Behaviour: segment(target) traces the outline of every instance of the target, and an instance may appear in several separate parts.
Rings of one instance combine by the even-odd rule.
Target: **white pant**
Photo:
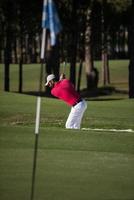
[[[66,125],[65,125],[67,129],[80,129],[80,127],[83,115],[87,107],[87,104],[85,100],[83,100],[77,104],[73,107],[72,106],[71,111],[66,122]]]

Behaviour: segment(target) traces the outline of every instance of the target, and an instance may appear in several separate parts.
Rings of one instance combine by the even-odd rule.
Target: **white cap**
[[[51,74],[47,76],[47,83],[46,81],[45,86],[47,86],[49,82],[50,81],[54,79],[55,79],[55,75],[53,74]]]

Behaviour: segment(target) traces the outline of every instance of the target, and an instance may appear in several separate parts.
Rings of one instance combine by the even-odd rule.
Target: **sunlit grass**
[[[128,67],[129,61],[127,60],[112,60],[109,62],[110,74],[110,85],[115,87],[115,88],[128,91]],[[23,90],[24,92],[29,91],[38,91],[39,89],[39,85],[40,75],[41,65],[39,64],[24,64],[23,67]],[[19,83],[18,84],[19,72],[19,65],[17,64],[11,64],[10,67],[10,91],[18,91]],[[103,86],[102,77],[102,62],[100,61],[95,61],[94,64],[97,69],[98,69],[99,73],[99,86]],[[0,64],[0,90],[3,90],[4,86],[4,64]],[[83,62],[82,74],[81,79],[81,84],[80,89],[86,88],[86,84],[85,67]],[[67,78],[69,78],[70,64],[69,66],[69,62],[66,66],[65,71]],[[77,87],[78,75],[79,67],[79,63],[77,63],[76,70],[76,85]],[[63,71],[63,65],[61,62],[61,66],[60,70],[62,74]],[[42,77],[45,77],[45,67],[44,70],[44,76]],[[43,89],[44,90],[45,90],[44,86]]]

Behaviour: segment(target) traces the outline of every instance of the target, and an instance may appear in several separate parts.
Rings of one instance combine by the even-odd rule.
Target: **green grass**
[[[39,200],[44,199],[50,200],[51,199],[68,200],[68,199],[72,200],[76,199],[80,200],[85,199],[133,199],[134,195],[133,188],[134,173],[133,171],[134,159],[133,154],[134,152],[131,146],[132,135],[126,136],[108,135],[105,133],[101,135],[96,133],[80,133],[68,132],[64,130],[45,128],[47,129],[41,129],[37,164],[35,199]],[[15,127],[11,129],[5,128],[6,132],[5,143],[8,146],[1,148],[1,184],[1,200],[16,199],[29,199],[31,184],[31,179],[33,148],[33,143],[32,130],[25,128],[17,128]],[[123,141],[125,143],[124,148],[122,145]],[[12,139],[10,140],[11,135],[12,133]]]
[[[56,99],[43,97],[41,103],[41,118],[37,162],[35,192],[35,200],[127,200],[134,200],[134,195],[134,133],[100,131],[66,130],[64,126],[70,110],[70,108],[62,102]],[[0,200],[29,200],[31,191],[32,172],[34,148],[35,137],[34,130],[36,111],[36,97],[22,94],[2,92],[3,88],[3,75],[4,67],[2,63],[0,66]],[[134,129],[134,100],[128,98],[127,94],[122,92],[94,98],[86,98],[88,106],[82,122],[82,127],[88,128],[121,129]],[[128,91],[128,60],[121,60],[119,61],[110,61],[111,86],[121,91]],[[37,63],[33,65],[24,65],[24,81],[23,88],[24,92],[34,91],[38,91],[40,67]],[[10,71],[11,79],[10,91],[18,91],[18,65],[11,65]],[[100,78],[99,87],[102,87],[101,74],[101,62],[96,60],[95,65],[99,71]],[[81,89],[86,87],[84,67],[82,71]],[[66,73],[69,78],[69,66],[67,66]]]
[[[64,125],[69,112],[70,108],[61,101],[43,97],[41,103],[41,118],[40,131],[37,161],[35,195],[36,200],[97,200],[130,200],[134,199],[134,141],[134,133],[118,132],[104,132],[76,130],[68,130],[64,129]],[[0,200],[30,200],[33,158],[35,134],[34,136],[34,128],[36,104],[36,97],[11,93],[0,92],[0,180]],[[129,99],[115,100],[96,100],[88,100],[88,108],[83,119],[82,127],[93,128],[109,128],[126,129],[130,128],[134,130],[133,115],[134,117],[134,101]]]
[[[110,78],[110,82],[111,82],[110,86],[113,86],[117,88],[115,89],[123,90],[127,90],[128,92],[128,69],[129,61],[127,60],[110,60],[109,62]],[[102,79],[102,62],[100,61],[96,61],[95,60],[94,65],[98,70],[99,74],[99,86],[103,86]],[[85,88],[86,84],[85,78],[85,74],[84,65],[82,71],[81,90],[83,88]],[[79,64],[78,67],[79,69]]]
[[[123,90],[128,91],[128,67],[129,61],[127,60],[111,60],[109,61],[110,75],[110,79],[111,83],[110,86],[112,86],[119,90]],[[24,92],[33,91],[38,91],[39,87],[40,67],[41,69],[40,64],[24,64],[23,67],[23,90]],[[10,67],[10,91],[18,91],[18,79],[19,69],[19,65],[15,64],[11,64]],[[101,61],[95,61],[94,64],[97,69],[98,69],[99,73],[99,87],[103,86],[102,81],[102,65]],[[4,86],[4,75],[3,77],[4,71],[4,64],[0,64],[0,90],[3,90]],[[85,70],[85,66],[83,65],[81,81],[81,87],[80,89],[86,88],[86,83]],[[66,67],[65,72],[67,76],[68,78],[69,76],[69,72],[70,68],[69,63]],[[78,76],[79,64],[77,64],[76,71],[76,84],[77,82]],[[62,71],[62,63],[61,65],[61,73]],[[126,95],[124,95],[122,96],[126,98]]]

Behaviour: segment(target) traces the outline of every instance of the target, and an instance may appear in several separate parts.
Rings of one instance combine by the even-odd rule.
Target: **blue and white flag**
[[[42,25],[42,28],[45,28],[50,30],[50,36],[51,44],[52,46],[56,44],[56,35],[60,32],[62,28],[60,20],[57,12],[56,7],[53,1],[54,0],[44,0],[43,9]]]

